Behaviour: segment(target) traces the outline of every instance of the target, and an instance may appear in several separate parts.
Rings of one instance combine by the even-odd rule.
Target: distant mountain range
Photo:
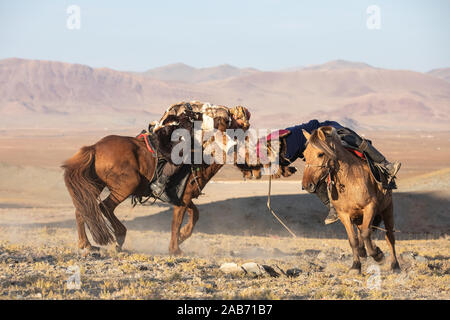
[[[58,127],[62,128],[125,127],[136,127],[137,131],[146,126],[149,121],[159,118],[167,107],[179,101],[197,100],[230,106],[239,105],[248,106],[252,112],[252,123],[254,127],[266,128],[285,127],[307,121],[312,118],[337,120],[354,128],[379,129],[401,129],[448,130],[450,126],[450,68],[433,70],[427,73],[404,70],[391,70],[376,68],[364,63],[337,60],[320,65],[300,67],[270,72],[224,65],[208,68],[196,68],[180,63],[153,69],[140,73],[118,71],[106,68],[93,68],[83,65],[49,61],[29,60],[13,58],[0,60],[0,128]]]
[[[435,69],[428,72],[429,75],[435,76],[450,82],[450,68],[442,68],[440,69]]]
[[[182,63],[177,63],[149,70],[143,73],[146,76],[150,78],[167,81],[176,81],[194,83],[216,80],[221,80],[234,77],[245,76],[259,71],[255,69],[249,68],[242,69],[226,64],[215,67],[205,68],[195,68]]]

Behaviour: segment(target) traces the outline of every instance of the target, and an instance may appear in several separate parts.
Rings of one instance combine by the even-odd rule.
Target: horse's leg
[[[345,215],[340,214],[339,217],[345,228],[348,236],[349,242],[353,252],[353,263],[351,267],[349,272],[359,274],[361,271],[361,264],[360,259],[358,253],[358,239],[355,232],[354,227],[349,216],[350,215],[345,214]]]
[[[117,206],[129,196],[120,196],[115,193],[116,192],[112,192],[106,199],[101,202],[100,206],[104,215],[108,220],[113,228],[116,239],[116,251],[120,251],[125,240],[126,234],[127,229],[126,228],[115,215],[114,211]]]
[[[108,197],[100,203],[100,207],[104,216],[105,216],[112,226],[116,240],[116,250],[120,251],[125,240],[127,229],[114,214],[115,208],[132,194],[139,186],[141,179],[140,173],[136,170],[137,164],[132,162],[127,162],[123,163],[119,162],[116,166],[111,169],[105,170],[98,170],[103,181],[106,181],[106,185],[110,191],[110,193]]]
[[[99,248],[91,245],[87,237],[87,236],[85,228],[85,223],[78,209],[76,209],[75,213],[76,217],[78,236],[79,240],[78,241],[78,245],[79,249],[84,249],[88,251],[95,251],[99,250]]]
[[[380,248],[375,245],[371,239],[371,225],[376,213],[375,205],[372,204],[366,207],[363,211],[363,222],[361,226],[361,235],[363,239],[369,255],[377,262],[382,262],[384,255]]]
[[[393,228],[394,230],[394,225],[393,206],[392,201],[389,206],[384,210],[382,214],[385,227],[387,231],[385,237],[391,252],[391,262],[390,266],[391,270],[395,272],[400,271],[400,267],[396,256],[395,245],[395,238]]]
[[[188,206],[174,206],[172,225],[171,232],[171,238],[169,246],[169,253],[175,255],[181,255],[182,253],[181,249],[179,248],[180,234],[180,228],[183,221],[184,215],[186,211],[187,207]]]
[[[358,244],[358,253],[360,258],[365,258],[367,257],[367,253],[365,248],[364,241],[361,235],[361,227],[359,226],[357,226]]]
[[[191,201],[188,206],[187,210],[189,217],[190,218],[188,223],[180,230],[180,234],[179,243],[180,244],[188,238],[190,237],[193,231],[195,225],[199,218],[199,212],[197,207]]]

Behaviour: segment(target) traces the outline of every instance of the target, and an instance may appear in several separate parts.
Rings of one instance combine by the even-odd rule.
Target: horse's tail
[[[62,166],[64,170],[64,180],[71,196],[75,207],[83,219],[91,233],[94,241],[100,245],[105,245],[114,241],[113,233],[111,228],[106,222],[99,204],[99,195],[101,191],[101,186],[98,181],[99,181],[94,169],[95,153],[95,145],[81,148],[73,157],[64,162]]]

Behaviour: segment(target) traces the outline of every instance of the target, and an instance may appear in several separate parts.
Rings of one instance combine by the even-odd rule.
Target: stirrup
[[[324,222],[326,225],[334,223],[338,221],[339,220],[338,217],[337,213],[334,207],[330,207],[329,213]]]
[[[162,201],[166,202],[170,202],[171,200],[165,191],[166,190],[162,190],[159,194],[153,191],[152,193],[154,197],[155,197],[161,200]]]
[[[153,196],[165,202],[170,202],[170,199],[166,192],[164,184],[162,184],[157,182],[153,184],[150,187]]]
[[[393,161],[395,162],[391,163],[392,167],[392,172],[389,172],[389,174],[391,177],[395,177],[398,172],[399,171],[401,167],[401,163],[398,161]]]

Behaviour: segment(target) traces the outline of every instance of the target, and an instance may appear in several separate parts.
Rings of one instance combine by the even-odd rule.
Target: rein
[[[294,237],[292,238],[296,238],[296,236],[277,215],[272,209],[270,205],[271,201],[271,185],[272,175],[270,175],[269,178],[269,188],[268,195],[267,206],[272,215],[276,218],[281,225]]]

